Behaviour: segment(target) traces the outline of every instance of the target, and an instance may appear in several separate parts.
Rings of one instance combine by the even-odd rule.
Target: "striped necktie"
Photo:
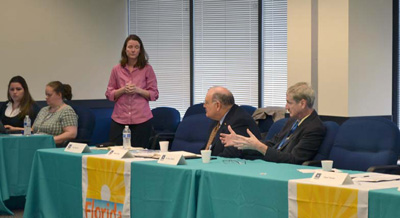
[[[299,122],[297,119],[296,122],[293,124],[291,129],[285,136],[282,140],[277,148],[278,150],[283,146],[287,139],[288,139],[298,126]]]

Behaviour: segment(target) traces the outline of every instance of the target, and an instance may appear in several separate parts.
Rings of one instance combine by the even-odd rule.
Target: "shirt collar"
[[[312,113],[309,114],[299,121],[298,127],[299,126],[300,126],[304,120],[308,118]]]
[[[219,122],[220,124],[221,127],[223,123],[226,116],[229,112],[231,109],[231,107],[225,114]]]

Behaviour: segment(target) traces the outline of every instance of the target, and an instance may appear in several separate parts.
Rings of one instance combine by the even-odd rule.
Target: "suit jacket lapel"
[[[297,127],[297,128],[292,134],[289,139],[285,141],[285,142],[279,150],[283,150],[287,145],[293,141],[293,139],[298,138],[298,134],[300,134],[300,133],[304,127],[305,126],[316,116],[316,114],[315,109],[310,115],[310,116],[305,119],[301,124],[301,125]]]
[[[229,120],[230,120],[232,115],[238,106],[236,104],[232,106],[232,107],[225,117],[224,120],[216,134],[215,138],[213,139],[212,144],[211,150],[212,150],[217,146],[215,145],[220,144],[220,140],[219,137],[221,132],[227,133],[227,127],[229,124]],[[216,121],[214,127],[216,124],[220,121]]]

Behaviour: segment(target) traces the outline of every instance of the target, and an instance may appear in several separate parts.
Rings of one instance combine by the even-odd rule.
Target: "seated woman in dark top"
[[[8,100],[0,108],[0,119],[6,129],[13,131],[23,130],[23,124],[25,116],[28,115],[33,123],[39,111],[39,107],[37,106],[30,93],[26,82],[24,78],[20,76],[15,76],[9,81],[7,95]]]

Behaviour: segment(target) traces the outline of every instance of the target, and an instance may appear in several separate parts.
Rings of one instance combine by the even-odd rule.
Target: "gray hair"
[[[315,94],[313,89],[305,82],[299,82],[295,84],[288,88],[287,93],[289,95],[294,99],[297,103],[303,99],[307,101],[307,105],[309,108],[313,108],[313,106],[315,99]]]

